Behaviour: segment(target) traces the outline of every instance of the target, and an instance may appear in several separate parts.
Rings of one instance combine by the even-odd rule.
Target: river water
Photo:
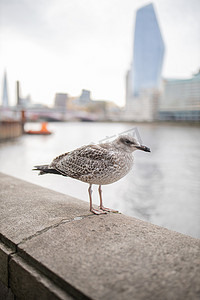
[[[141,124],[109,123],[80,123],[49,123],[48,129],[54,132],[49,136],[33,136],[25,135],[14,141],[0,144],[0,171],[36,184],[88,201],[87,184],[78,181],[70,178],[54,175],[37,176],[37,172],[32,171],[32,166],[49,163],[56,156],[88,143],[95,143],[107,137],[119,134],[127,130],[133,131],[137,129],[144,145],[150,147],[152,152],[148,153],[139,150],[134,153],[135,162],[132,171],[125,177],[114,184],[103,186],[103,197],[105,206],[116,209],[123,213],[191,236],[200,238],[200,127],[175,125]],[[97,189],[94,185],[93,190],[94,203],[99,204]],[[27,124],[27,129],[39,129],[39,124]]]

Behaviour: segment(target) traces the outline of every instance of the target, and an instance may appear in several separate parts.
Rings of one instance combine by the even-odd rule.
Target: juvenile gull
[[[102,214],[110,211],[115,212],[114,210],[104,207],[102,200],[102,191],[101,186],[104,185],[114,183],[126,175],[131,169],[133,165],[133,151],[138,149],[143,151],[150,152],[149,148],[138,143],[138,141],[131,136],[127,135],[120,135],[118,138],[111,142],[104,143],[93,145],[86,145],[70,152],[65,153],[57,157],[48,165],[35,166],[35,170],[40,170],[39,176],[48,173],[61,175],[80,180],[89,184],[89,190],[88,188],[90,203],[90,211],[96,214]],[[93,208],[92,201],[92,184],[99,185],[100,209]]]

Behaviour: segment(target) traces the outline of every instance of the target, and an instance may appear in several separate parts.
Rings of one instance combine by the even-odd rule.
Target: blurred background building
[[[137,10],[134,35],[133,54],[132,62],[130,70],[127,72],[126,81],[126,118],[131,120],[140,121],[155,121],[158,104],[158,96],[161,80],[161,75],[164,56],[165,48],[153,4],[149,4]]]
[[[22,97],[21,92],[21,88],[20,83],[18,80],[16,83],[16,92],[17,102],[17,106],[22,109],[26,108],[31,106],[31,97],[32,96],[28,95],[24,97]]]
[[[159,119],[162,120],[168,120],[166,121],[172,120],[195,121],[200,121],[200,69],[199,72],[192,77],[187,79],[165,79],[163,82],[163,91],[160,97],[159,106]]]
[[[158,88],[160,84],[164,53],[164,45],[159,26],[154,9],[153,4],[150,4],[144,7],[143,7],[138,10],[136,15],[135,32],[133,50],[133,57],[132,66],[130,74],[131,78],[130,83],[130,89],[131,95],[135,96],[139,96],[142,91],[146,89]]]
[[[58,109],[60,109],[64,111],[68,110],[67,109],[68,99],[69,98],[68,94],[64,93],[56,93],[54,101],[54,107]]]
[[[80,96],[80,98],[79,96],[76,100],[77,103],[79,103],[79,105],[84,105],[82,106],[87,105],[90,103],[91,99],[91,91],[83,89],[82,88],[82,92]]]
[[[2,107],[8,107],[9,105],[8,94],[7,79],[7,75],[5,70],[4,74],[3,83],[3,87],[2,102]]]

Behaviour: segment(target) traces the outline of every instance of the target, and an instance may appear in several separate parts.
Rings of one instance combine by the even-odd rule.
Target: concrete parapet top
[[[88,210],[88,203],[23,181],[0,173],[0,183],[1,187],[0,194],[0,234],[1,238],[0,257],[0,280],[11,289],[18,299],[132,299],[200,299],[200,240],[130,217],[121,214],[93,215]]]

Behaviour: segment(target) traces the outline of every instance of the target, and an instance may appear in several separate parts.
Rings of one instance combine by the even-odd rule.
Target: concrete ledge
[[[132,299],[189,299],[194,300],[200,298],[200,240],[196,239],[120,214],[112,214],[96,216],[88,212],[89,204],[71,197],[40,187],[0,173],[0,241],[0,279],[4,287],[8,287],[7,294],[11,298],[13,294],[19,299]]]
[[[15,252],[14,250],[8,247],[1,242],[0,243],[0,276],[0,280],[7,288],[8,286],[8,268],[9,258],[11,254]]]
[[[40,271],[33,267],[18,255],[14,255],[10,263],[10,283],[11,289],[15,295],[21,299],[40,299],[51,300],[57,299],[68,300],[75,299],[70,296],[58,286],[54,284],[52,280],[49,280],[47,276],[43,275]]]

